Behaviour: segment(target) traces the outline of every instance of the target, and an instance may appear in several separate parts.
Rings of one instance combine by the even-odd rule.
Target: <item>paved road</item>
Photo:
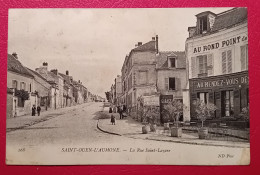
[[[222,160],[218,160],[218,154],[230,154],[241,157],[241,149],[227,148],[210,146],[192,145],[149,140],[126,138],[128,137],[107,134],[102,132],[97,129],[97,121],[95,117],[97,113],[102,109],[104,103],[88,103],[69,108],[68,110],[62,109],[63,113],[50,119],[25,128],[13,131],[7,133],[7,162],[13,164],[17,163],[28,164],[77,164],[74,159],[81,160],[78,163],[110,163],[154,163],[152,164],[169,163],[188,164],[192,163],[203,164],[207,163],[212,164],[216,163],[221,164],[227,161],[231,164],[238,162],[233,159]],[[56,154],[62,147],[82,147],[86,148],[93,147],[119,147],[121,152],[125,152],[125,154],[105,154],[94,157],[98,154],[74,154],[69,156],[69,159],[65,153]],[[158,149],[158,148],[162,150],[170,150],[169,155],[165,156],[160,153],[150,153],[149,150]],[[26,152],[20,154],[18,148],[27,148]],[[215,158],[217,162],[207,161],[207,158]],[[129,149],[135,149],[134,155]],[[53,153],[57,157],[50,157]],[[199,163],[197,157],[202,158]],[[141,151],[140,153],[136,153],[137,149]],[[27,158],[26,161],[23,162],[23,158]],[[142,152],[142,148],[147,151]],[[51,147],[51,150],[47,147]],[[204,151],[206,154],[202,154]],[[91,155],[91,159],[88,157]],[[104,158],[99,158],[104,156]]]

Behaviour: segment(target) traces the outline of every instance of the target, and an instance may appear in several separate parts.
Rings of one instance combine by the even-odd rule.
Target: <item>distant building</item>
[[[190,118],[195,120],[195,110],[192,104],[194,100],[199,99],[207,103],[212,102],[218,107],[213,117],[213,118],[228,117],[235,117],[239,115],[244,107],[247,107],[249,103],[248,67],[248,33],[247,12],[247,8],[233,8],[233,9],[217,14],[208,11],[197,14],[197,25],[193,27],[188,27],[189,35],[186,41],[186,57],[188,68],[188,73],[189,83],[187,87],[189,90],[189,99],[187,104],[190,110]]]
[[[63,101],[64,81],[63,77],[58,74],[58,70],[57,69],[53,69],[50,71],[48,71],[48,63],[43,63],[43,66],[36,68],[36,72],[38,73],[44,78],[54,87],[55,87],[55,91],[53,95],[53,99],[52,104],[53,102],[54,106],[55,109],[63,107]]]

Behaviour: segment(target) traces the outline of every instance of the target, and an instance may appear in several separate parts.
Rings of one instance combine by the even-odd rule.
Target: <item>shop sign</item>
[[[144,100],[144,105],[147,106],[159,106],[159,96],[143,96]]]
[[[244,85],[244,84],[248,85],[249,81],[248,75],[241,75],[241,76],[218,78],[220,79],[209,80],[205,81],[205,80],[194,81],[193,84],[194,89],[206,88],[223,87],[231,86],[236,85]]]
[[[222,48],[233,45],[237,44],[241,42],[247,41],[248,39],[247,35],[243,36],[244,35],[240,35],[235,37],[230,38],[217,42],[201,46],[195,47],[193,49],[193,53],[199,53],[208,51],[216,49]]]

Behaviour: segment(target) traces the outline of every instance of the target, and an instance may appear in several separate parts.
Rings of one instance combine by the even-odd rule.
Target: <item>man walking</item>
[[[37,106],[37,113],[39,117],[40,115],[41,107],[39,106]]]
[[[120,107],[118,109],[119,116],[120,114],[120,119],[123,119],[122,116],[123,111],[122,111]]]

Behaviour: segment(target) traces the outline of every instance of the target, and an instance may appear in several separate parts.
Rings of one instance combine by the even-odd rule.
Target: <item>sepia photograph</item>
[[[249,85],[248,66],[248,11],[246,7],[216,8],[143,8],[93,9],[89,8],[61,9],[50,8],[26,9],[10,8],[8,12],[7,96],[6,123],[6,165],[13,165],[158,165],[250,165]]]

